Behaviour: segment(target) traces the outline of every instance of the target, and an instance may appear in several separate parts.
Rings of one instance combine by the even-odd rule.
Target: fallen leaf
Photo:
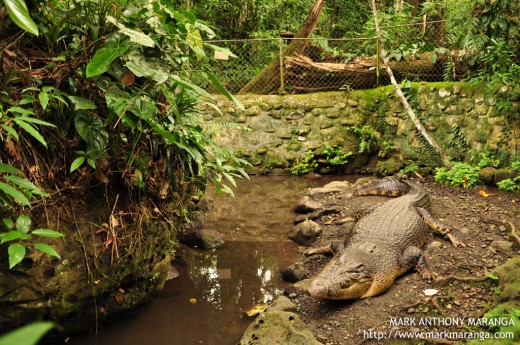
[[[196,304],[197,303],[197,299],[196,298],[192,298],[188,301],[192,304]]]
[[[439,291],[435,289],[427,289],[423,290],[424,295],[428,296],[432,296],[436,295]]]
[[[262,312],[266,309],[267,305],[263,304],[257,304],[245,312],[246,315],[250,317],[257,315]]]
[[[95,231],[95,234],[99,234],[106,231],[106,229],[102,228],[98,229]]]
[[[108,240],[104,242],[105,248],[108,248],[113,241],[113,237],[108,238],[110,239],[106,239]]]
[[[497,194],[490,194],[483,190],[481,190],[480,189],[479,194],[485,198],[492,196],[494,196]]]
[[[120,225],[119,222],[116,217],[112,214],[111,216],[110,214],[110,222],[111,228],[114,228],[119,226]]]
[[[125,85],[130,86],[134,84],[135,79],[135,75],[132,73],[127,73],[122,77],[121,82]]]
[[[124,298],[120,295],[116,295],[115,298],[116,302],[121,305],[124,303]]]
[[[12,157],[13,157],[18,161],[20,161],[21,160],[21,156],[19,151],[15,144],[12,140],[8,140],[5,144],[6,149]]]

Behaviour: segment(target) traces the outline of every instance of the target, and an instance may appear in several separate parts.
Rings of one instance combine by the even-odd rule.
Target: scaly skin
[[[425,279],[431,279],[433,276],[427,266],[420,248],[426,244],[431,234],[429,227],[440,234],[448,236],[455,246],[465,246],[465,240],[459,232],[435,219],[423,208],[430,202],[427,192],[417,184],[392,178],[387,178],[369,188],[362,187],[353,193],[353,195],[401,195],[404,191],[408,193],[379,206],[357,222],[354,228],[354,234],[345,248],[340,250],[323,270],[310,284],[309,291],[312,296],[325,299],[354,299],[374,296],[385,291],[391,286],[395,279],[414,266]],[[324,248],[311,249],[306,254],[323,252],[333,247],[328,246]]]

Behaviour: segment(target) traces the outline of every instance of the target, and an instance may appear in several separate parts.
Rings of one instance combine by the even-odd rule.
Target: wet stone
[[[323,205],[319,202],[315,201],[314,199],[309,196],[303,196],[297,203],[294,208],[294,212],[304,214],[309,213],[315,211],[323,207]]]
[[[315,222],[311,220],[307,220],[300,223],[295,226],[295,227],[288,236],[288,238],[301,245],[307,246],[311,245],[322,232],[320,225]]]

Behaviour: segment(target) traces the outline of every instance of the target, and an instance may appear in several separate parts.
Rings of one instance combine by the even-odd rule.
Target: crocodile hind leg
[[[429,228],[442,235],[447,236],[455,247],[464,247],[467,245],[467,241],[465,237],[461,232],[442,222],[432,216],[429,212],[422,208],[416,207],[417,211],[425,223]]]
[[[427,280],[431,280],[435,277],[433,273],[428,266],[424,257],[423,253],[420,248],[414,246],[410,246],[403,252],[399,262],[401,270],[397,275],[401,275],[402,274],[415,265],[416,270],[420,273],[423,279]]]
[[[387,177],[377,181],[371,182],[365,185],[358,188],[353,192],[352,196],[378,196],[397,197],[401,196],[405,194],[410,190],[410,186],[403,182],[399,179],[394,177]]]

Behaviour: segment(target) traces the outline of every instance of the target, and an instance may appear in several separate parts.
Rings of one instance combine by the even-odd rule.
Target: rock
[[[265,312],[260,314],[253,323],[251,323],[244,333],[239,343],[241,345],[317,345],[322,344],[316,339],[312,333],[296,314],[291,312],[279,311],[273,311],[271,312]]]
[[[363,177],[356,180],[355,184],[358,185],[363,185],[375,180],[377,180],[377,178],[372,176],[367,176],[369,177]]]
[[[283,280],[289,282],[296,282],[300,281],[304,279],[307,273],[307,271],[305,268],[303,263],[297,261],[290,266],[280,271]]]
[[[494,177],[494,183],[497,184],[497,183],[507,179],[514,179],[518,174],[515,170],[511,169],[497,169],[495,174]]]
[[[441,88],[438,93],[439,93],[439,97],[443,98],[447,97],[451,95],[451,92],[444,88]]]
[[[288,297],[281,295],[265,309],[265,312],[286,311],[290,311],[292,312],[296,310],[296,304],[289,299]]]
[[[505,251],[509,251],[512,249],[513,243],[508,241],[507,241],[496,240],[491,242],[490,246],[498,250]]]
[[[320,196],[324,194],[328,194],[338,192],[342,192],[343,190],[342,188],[332,187],[320,187],[316,188],[309,188],[307,194],[310,196]]]
[[[478,176],[484,183],[488,185],[492,185],[494,181],[495,174],[497,170],[493,167],[487,167],[478,171]]]
[[[347,181],[332,181],[324,186],[323,188],[338,189],[345,190],[350,188],[351,186],[351,184]]]
[[[315,200],[308,196],[303,196],[298,202],[294,208],[294,212],[304,214],[309,213],[315,211],[323,207],[323,205]]]
[[[287,120],[296,120],[301,118],[305,116],[305,114],[303,112],[299,111],[293,111],[286,115],[285,118]]]
[[[212,249],[221,247],[224,243],[224,235],[216,230],[204,229],[199,229],[190,231],[181,235],[180,238],[181,243],[191,246],[200,248],[205,249]]]
[[[499,281],[502,288],[502,292],[499,297],[500,301],[516,300],[520,299],[520,255],[509,260],[504,264],[497,268],[497,273],[499,277]]]
[[[288,238],[299,244],[306,246],[311,245],[322,232],[320,225],[315,222],[311,220],[306,220],[296,225],[292,232],[288,236]]]
[[[359,106],[359,102],[354,100],[348,99],[347,102],[348,106],[352,107],[353,108],[357,107]]]

